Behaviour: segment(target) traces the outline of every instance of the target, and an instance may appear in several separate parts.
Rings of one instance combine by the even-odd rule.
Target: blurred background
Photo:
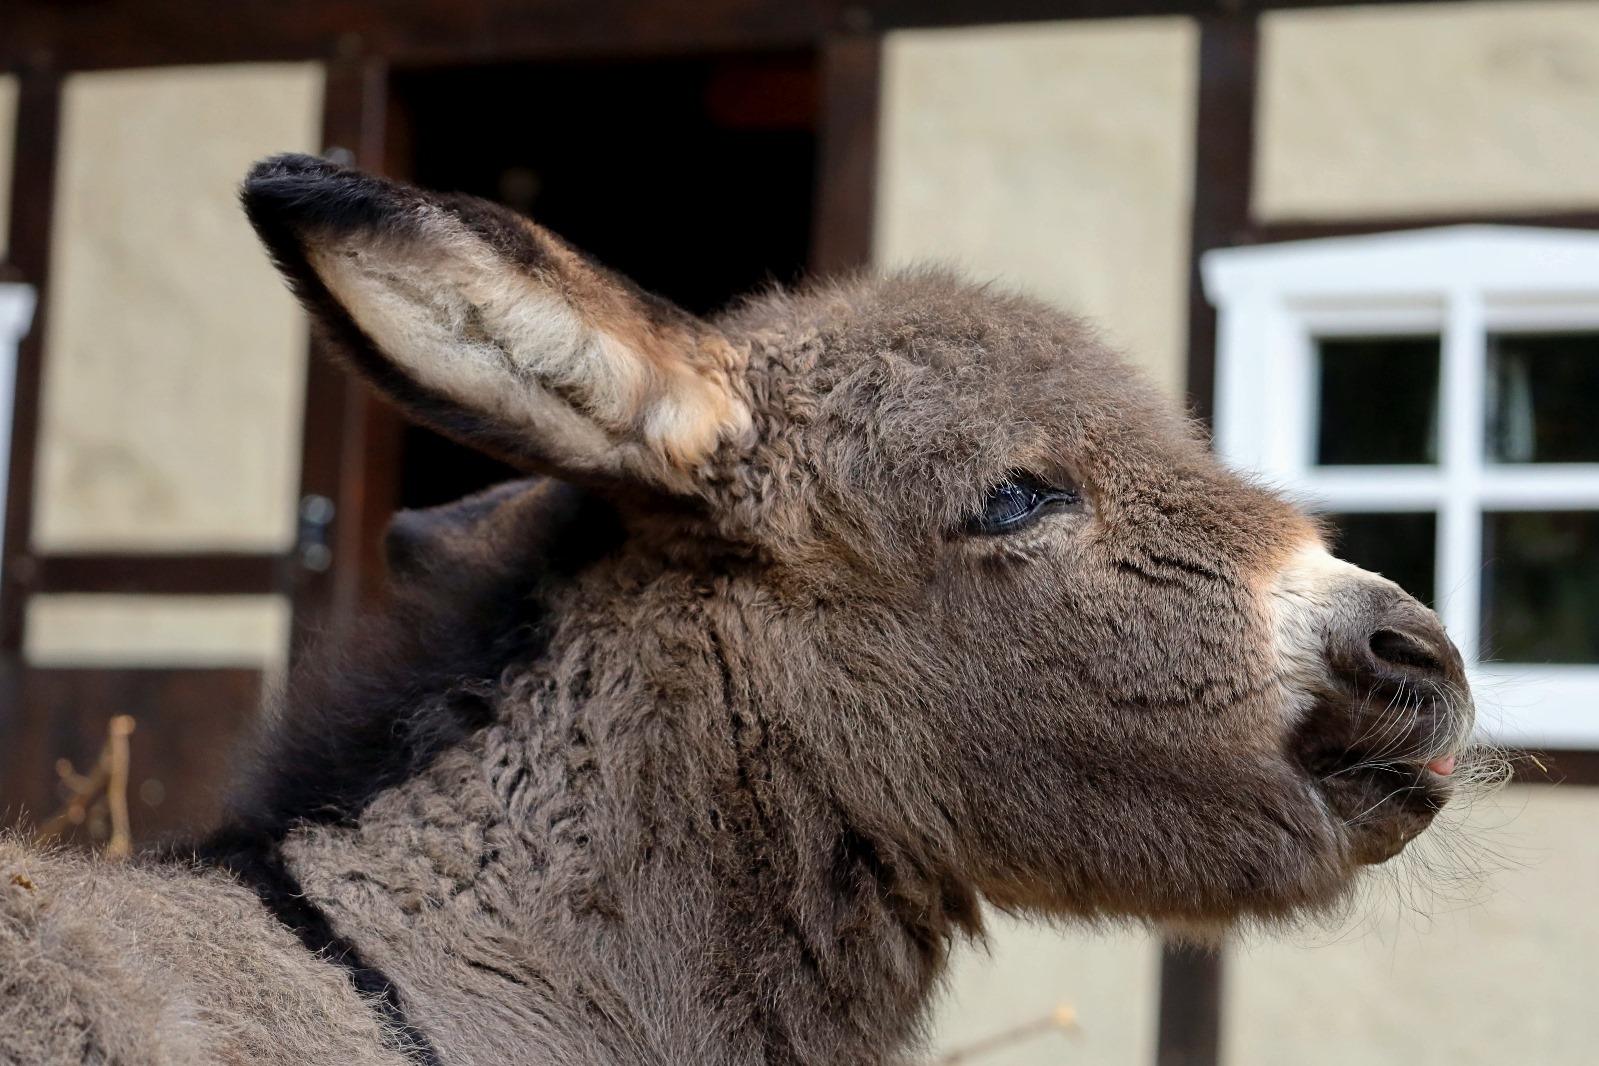
[[[1390,575],[1439,609],[1474,669],[1487,735],[1524,751],[1515,785],[1464,807],[1378,876],[1349,919],[1285,936],[1247,934],[1206,955],[1127,929],[1049,931],[995,917],[992,947],[963,953],[938,1016],[934,1044],[946,1054],[1000,1035],[1000,1046],[959,1060],[1014,1064],[1585,1063],[1599,1046],[1599,104],[1599,3],[1582,0],[1345,4],[1324,0],[718,0],[236,0],[9,0],[0,10],[0,442],[7,442],[0,589],[0,812],[55,813],[78,841],[156,841],[211,817],[224,751],[310,636],[337,631],[381,593],[378,535],[393,509],[451,500],[506,471],[396,417],[314,352],[304,321],[256,246],[233,195],[253,159],[292,149],[508,203],[693,311],[711,312],[745,289],[826,271],[939,259],[1091,316],[1166,391],[1212,425],[1219,449],[1327,514],[1345,556]],[[75,796],[121,765],[128,810]],[[1074,1006],[1080,1032],[1034,1025],[1063,1002]]]

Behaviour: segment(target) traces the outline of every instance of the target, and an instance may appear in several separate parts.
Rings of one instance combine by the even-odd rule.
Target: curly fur
[[[0,1062],[34,1066],[65,1064],[174,1064],[325,1062],[353,1066],[410,1066],[383,1031],[382,1015],[362,1001],[341,970],[308,954],[291,933],[266,917],[254,895],[222,875],[173,864],[142,862],[112,866],[78,854],[40,852],[15,839],[0,840]]]
[[[488,204],[430,196],[299,157],[263,163],[245,189],[250,214],[291,282],[349,358],[410,411],[451,433],[585,486],[517,486],[429,516],[402,517],[390,541],[397,601],[356,651],[296,683],[205,860],[238,870],[268,854],[306,917],[329,931],[325,956],[314,956],[224,873],[177,863],[115,868],[8,847],[0,878],[18,873],[0,916],[0,960],[21,1061],[391,1062],[415,1045],[371,996],[380,990],[442,1063],[889,1064],[913,1055],[950,945],[980,932],[979,900],[1023,912],[1203,925],[1322,909],[1344,897],[1362,865],[1388,857],[1425,826],[1449,789],[1421,768],[1469,723],[1458,660],[1430,614],[1375,576],[1303,563],[1324,556],[1314,527],[1288,503],[1222,469],[1196,433],[1079,323],[1036,303],[930,272],[853,279],[756,297],[711,323],[689,324],[627,288],[591,304],[595,288],[627,283],[575,261],[556,239]],[[967,532],[989,491],[1019,473],[1081,491],[1078,505],[1000,537]],[[513,303],[474,317],[463,293],[531,292],[576,322],[557,382],[537,376]],[[751,415],[671,432],[714,449],[663,449],[659,396],[691,379],[700,408]],[[584,420],[598,385],[580,379],[590,359],[610,377],[630,358],[639,416]],[[394,361],[366,329],[377,307],[415,325],[382,333],[441,345]],[[561,412],[555,429],[531,429],[480,398],[498,373],[508,402]],[[1372,650],[1375,627],[1408,627],[1402,665]],[[1381,727],[1380,774],[1364,738]]]

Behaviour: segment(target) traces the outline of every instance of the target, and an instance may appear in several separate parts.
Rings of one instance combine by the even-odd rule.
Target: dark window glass
[[[1498,512],[1484,515],[1483,658],[1526,663],[1599,663],[1599,512]]]
[[[1490,335],[1488,342],[1487,456],[1492,460],[1505,463],[1599,462],[1599,333],[1583,333]]]
[[[1411,337],[1333,338],[1319,340],[1319,427],[1316,460],[1320,465],[1432,464],[1437,461],[1437,413],[1439,380],[1440,342],[1437,336]]]
[[[1325,516],[1337,529],[1336,555],[1363,568],[1380,574],[1395,582],[1423,603],[1432,604],[1435,594],[1436,514],[1432,512],[1337,514]]]

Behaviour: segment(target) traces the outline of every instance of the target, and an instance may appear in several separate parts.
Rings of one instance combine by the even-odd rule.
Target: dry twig
[[[961,1048],[953,1050],[929,1062],[926,1066],[956,1066],[1012,1045],[1052,1032],[1075,1034],[1081,1031],[1073,1004],[1062,1003],[1047,1015],[992,1035]]]
[[[78,774],[69,759],[58,759],[54,768],[69,794],[62,809],[39,828],[37,835],[41,840],[54,838],[67,829],[109,816],[110,833],[106,848],[107,854],[122,857],[132,853],[127,796],[129,765],[129,737],[137,726],[132,716],[120,715],[109,719],[106,738],[95,766],[87,775]]]

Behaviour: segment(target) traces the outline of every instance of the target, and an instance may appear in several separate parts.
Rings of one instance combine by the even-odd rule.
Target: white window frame
[[[1200,264],[1207,296],[1218,309],[1215,440],[1220,455],[1321,510],[1340,512],[1435,511],[1438,517],[1437,609],[1467,662],[1477,696],[1480,728],[1496,742],[1539,748],[1599,749],[1599,665],[1479,663],[1482,513],[1497,510],[1599,510],[1599,464],[1493,464],[1484,459],[1486,338],[1491,332],[1599,330],[1599,232],[1471,225],[1214,250]],[[1437,466],[1319,467],[1314,464],[1317,424],[1316,341],[1329,336],[1434,333],[1442,338]]]

